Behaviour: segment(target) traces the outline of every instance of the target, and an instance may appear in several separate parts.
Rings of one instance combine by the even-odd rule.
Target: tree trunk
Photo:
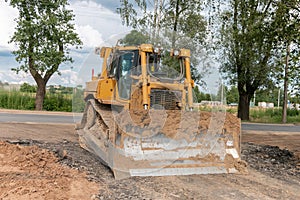
[[[284,97],[283,101],[282,118],[282,123],[287,123],[287,111],[288,95],[288,86],[289,70],[289,63],[290,47],[290,42],[288,42],[286,52],[285,68],[284,83]]]
[[[176,38],[177,30],[179,15],[179,5],[180,1],[178,0],[176,2],[176,7],[174,17],[174,19],[175,17],[173,26],[172,41],[172,48],[175,48]]]
[[[157,23],[158,14],[158,10],[157,12],[158,8],[158,0],[154,0],[154,15],[153,24],[151,28],[152,28],[152,34],[151,38],[152,36],[151,40],[154,42],[156,42],[156,37],[157,25],[158,21]]]
[[[238,113],[238,118],[240,118],[242,120],[248,120],[246,121],[250,120],[249,114],[250,106],[251,95],[246,93],[241,93],[243,94],[239,94],[239,98]]]
[[[43,104],[46,92],[46,85],[43,79],[37,82],[37,87],[38,85],[37,89],[35,103],[35,110],[39,110],[39,111],[43,109]]]

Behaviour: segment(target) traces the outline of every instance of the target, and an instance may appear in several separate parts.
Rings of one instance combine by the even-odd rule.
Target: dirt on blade
[[[152,110],[148,111],[142,110],[130,110],[119,113],[114,116],[117,123],[122,129],[125,132],[133,132],[137,133],[146,134],[149,132],[160,133],[172,138],[183,137],[188,134],[181,134],[184,133],[194,133],[195,135],[200,134],[206,134],[208,131],[217,133],[218,134],[231,134],[236,136],[240,131],[240,120],[231,114],[222,112],[190,112],[178,110]]]

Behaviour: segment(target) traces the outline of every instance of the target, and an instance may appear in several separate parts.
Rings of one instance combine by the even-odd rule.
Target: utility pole
[[[256,91],[254,91],[254,97],[253,102],[254,100],[253,105],[254,106],[255,106],[256,98]]]
[[[277,107],[279,108],[280,104],[280,87],[278,90],[278,103],[277,101],[278,105]]]

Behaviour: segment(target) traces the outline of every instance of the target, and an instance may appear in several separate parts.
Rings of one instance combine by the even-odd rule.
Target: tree
[[[225,48],[223,54],[226,60],[226,61],[222,67],[222,70],[233,83],[237,83],[239,94],[238,117],[244,120],[249,120],[249,115],[250,101],[253,96],[255,91],[259,88],[270,83],[270,73],[271,69],[270,65],[270,61],[272,53],[274,36],[270,25],[274,7],[272,0],[259,0],[255,1],[251,0],[234,0],[229,3],[232,10],[223,14],[224,23],[222,27],[222,42]]]
[[[19,13],[19,17],[17,19],[17,26],[10,42],[14,42],[18,46],[17,50],[13,52],[16,57],[16,59],[21,65],[17,68],[13,68],[17,73],[20,71],[30,72],[37,84],[37,88],[35,104],[35,110],[42,110],[46,89],[46,84],[54,73],[59,73],[59,67],[61,63],[73,61],[69,54],[70,48],[72,45],[77,47],[82,43],[75,31],[74,24],[70,22],[74,21],[74,16],[71,11],[66,8],[68,4],[67,0],[59,0],[61,1],[51,0],[47,1],[41,0],[11,0],[10,5],[18,9]]]
[[[136,30],[132,30],[130,33],[125,36],[122,40],[122,44],[127,45],[139,45],[144,43],[148,43],[147,42],[149,38],[147,35],[148,34],[143,34],[143,33]]]
[[[239,97],[238,90],[236,86],[233,86],[226,91],[226,96],[227,104],[233,103],[237,103],[239,99]]]
[[[31,85],[27,83],[25,83],[20,86],[20,91],[23,92],[35,93],[36,91],[36,86]]]
[[[202,92],[199,90],[199,86],[196,85],[194,88],[194,93],[196,98],[195,101],[197,101],[199,103],[202,101],[211,101],[212,99],[210,94]]]
[[[202,9],[202,5],[200,1],[194,0],[153,0],[149,1],[143,0],[136,0],[132,1],[128,0],[120,0],[121,5],[117,10],[124,24],[144,33],[149,31],[148,38],[149,38],[148,42],[155,43],[159,43],[165,47],[165,49],[176,48],[187,48],[191,50],[192,54],[198,56],[192,56],[191,60],[193,77],[197,83],[202,76],[197,68],[202,59],[203,60],[207,61],[203,45],[206,34],[206,22],[204,18],[201,14]]]
[[[146,30],[150,31],[150,37],[153,42],[159,40],[161,33],[161,28],[164,27],[164,32],[170,37],[172,49],[173,47],[174,49],[176,41],[181,39],[181,37],[188,37],[195,42],[200,43],[204,41],[206,28],[206,23],[203,16],[201,14],[202,9],[202,5],[200,1],[194,0],[154,0],[150,1],[142,0],[136,0],[132,1],[126,0],[120,0],[121,6],[117,10],[122,20],[123,24],[127,25],[139,30]]]
[[[166,9],[166,13],[165,18],[161,21],[165,27],[169,27],[172,31],[172,35],[171,42],[174,49],[177,40],[184,36],[190,38],[193,42],[202,43],[205,36],[206,27],[206,23],[203,16],[200,14],[202,10],[202,5],[200,1],[194,0],[170,0],[169,5]]]
[[[280,96],[281,93],[282,95],[282,91],[278,91],[281,89],[274,87],[272,88],[265,88],[259,89],[255,92],[256,96],[256,102],[267,102],[274,103],[275,106],[278,106],[278,103],[282,102],[282,100]],[[279,101],[278,100],[279,97]]]
[[[285,123],[287,122],[287,113],[288,93],[289,87],[292,88],[297,89],[298,85],[297,83],[299,79],[300,67],[299,58],[300,38],[299,34],[300,28],[299,24],[300,20],[300,10],[299,8],[300,4],[300,0],[282,0],[278,2],[277,7],[278,7],[275,13],[273,22],[272,27],[276,27],[274,29],[276,41],[275,42],[276,47],[276,51],[279,56],[274,58],[277,62],[275,66],[277,70],[273,70],[273,71],[279,81],[283,80],[284,90],[284,97],[282,118],[282,122]]]
[[[157,34],[159,34],[159,29],[161,26],[161,20],[164,1],[162,0],[155,0],[146,2],[146,0],[136,0],[132,1],[126,0],[120,0],[121,7],[117,8],[117,13],[119,13],[122,20],[122,23],[132,27],[135,29],[142,30],[148,30],[148,32],[150,28],[150,36],[152,40],[157,37]],[[153,4],[153,10],[148,8],[150,3],[151,7]]]

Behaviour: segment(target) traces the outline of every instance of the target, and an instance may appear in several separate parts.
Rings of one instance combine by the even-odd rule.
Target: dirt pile
[[[285,179],[288,175],[300,178],[300,159],[292,152],[286,149],[281,149],[277,146],[263,145],[259,145],[251,143],[245,143],[242,147],[242,152],[243,158],[247,161],[249,166],[257,170],[268,174],[273,177],[281,179]]]
[[[3,142],[0,142],[0,199],[91,199],[93,194],[97,194],[99,189],[96,184],[87,180],[85,174],[58,163],[57,157],[52,153],[44,149],[41,149],[36,146],[25,146],[15,145]],[[62,151],[61,153],[62,157],[67,157],[67,151]]]

